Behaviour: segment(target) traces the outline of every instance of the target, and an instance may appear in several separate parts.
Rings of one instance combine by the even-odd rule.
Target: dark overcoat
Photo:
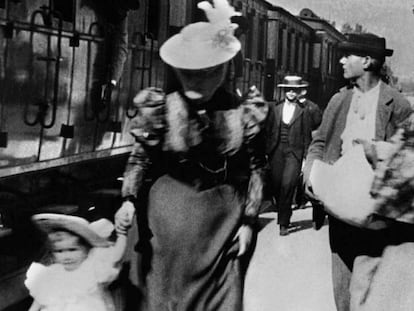
[[[288,140],[289,144],[298,160],[301,161],[304,157],[312,139],[312,131],[318,128],[319,124],[321,123],[322,113],[318,106],[310,100],[306,100],[305,102],[298,104],[294,112],[294,114],[290,123],[290,128]],[[279,144],[280,142],[280,133],[282,121],[283,102],[273,105],[269,111],[267,126],[267,155],[271,156]]]

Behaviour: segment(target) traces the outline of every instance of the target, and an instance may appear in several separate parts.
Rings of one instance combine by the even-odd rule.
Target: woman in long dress
[[[254,225],[262,198],[264,168],[266,164],[262,126],[267,114],[267,106],[254,90],[243,99],[230,93],[224,86],[228,70],[228,64],[240,49],[240,43],[233,34],[235,27],[229,20],[236,13],[226,0],[214,0],[214,7],[206,1],[198,5],[206,12],[209,22],[198,22],[184,27],[180,33],[167,40],[160,49],[160,57],[174,69],[181,86],[179,91],[166,95],[159,89],[151,88],[141,91],[133,100],[140,113],[132,122],[131,131],[136,140],[126,166],[122,191],[125,201],[116,214],[116,223],[124,224],[122,218],[132,219],[134,199],[140,200],[140,190],[149,170],[158,172],[158,177],[150,189],[145,213],[138,211],[138,218],[145,214],[150,233],[140,237],[139,245],[149,245],[142,254],[144,262],[149,261],[145,282],[143,310],[161,310],[199,311],[216,310],[237,311],[242,310],[243,275],[240,263],[242,256],[247,254],[252,241]]]

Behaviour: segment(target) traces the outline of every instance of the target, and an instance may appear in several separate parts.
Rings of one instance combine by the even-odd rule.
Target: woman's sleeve
[[[127,161],[122,188],[122,194],[123,198],[132,197],[136,198],[138,191],[142,184],[147,170],[151,164],[150,158],[148,154],[148,148],[155,148],[160,145],[165,131],[165,95],[160,89],[154,88],[148,88],[138,93],[134,99],[134,104],[138,112],[136,117],[131,120],[131,128],[130,133],[134,136],[135,140],[132,150]]]
[[[129,156],[124,174],[123,176],[122,195],[123,198],[132,197],[136,198],[137,193],[143,182],[145,173],[150,165],[150,161],[146,150],[141,142],[135,142],[132,150]]]
[[[249,156],[250,174],[243,219],[243,223],[253,225],[256,221],[260,206],[262,202],[265,174],[267,165],[265,131],[264,129],[269,107],[257,91],[256,90],[251,93],[243,104],[245,121],[245,139],[247,150]]]

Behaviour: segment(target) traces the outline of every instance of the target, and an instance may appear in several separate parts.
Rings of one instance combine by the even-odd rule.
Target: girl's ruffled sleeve
[[[47,267],[39,263],[34,262],[30,266],[26,273],[26,278],[24,283],[30,294],[35,300],[40,302],[45,301],[48,295]]]
[[[165,131],[165,95],[162,90],[155,88],[147,88],[138,93],[134,99],[134,104],[137,111],[137,116],[132,119],[130,125],[130,133],[135,137],[135,142],[127,162],[126,168],[124,172],[124,179],[122,189],[122,197],[136,197],[138,191],[142,184],[146,172],[151,163],[148,153],[148,147],[156,147],[161,144]]]
[[[263,199],[263,192],[265,175],[267,166],[267,162],[265,146],[266,146],[264,126],[269,109],[268,105],[264,100],[257,89],[253,88],[249,93],[246,100],[242,103],[244,110],[244,130],[245,142],[249,156],[250,164],[250,171],[251,171],[246,200],[245,205],[243,221],[246,224],[253,224],[256,222],[260,206]]]
[[[108,284],[112,282],[118,277],[120,270],[121,266],[115,262],[114,248],[112,246],[107,248],[93,248],[93,254],[89,257],[91,258],[92,268],[94,271],[95,279],[97,283],[106,283]]]

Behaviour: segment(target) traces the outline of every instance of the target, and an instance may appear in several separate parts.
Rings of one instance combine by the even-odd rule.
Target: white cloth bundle
[[[381,221],[374,221],[373,216],[375,208],[375,200],[371,197],[370,192],[374,176],[374,172],[367,160],[362,145],[356,144],[351,149],[332,165],[316,160],[313,163],[310,175],[310,181],[315,195],[322,201],[327,212],[337,218],[352,225],[374,229],[380,229],[385,227],[385,223]]]

